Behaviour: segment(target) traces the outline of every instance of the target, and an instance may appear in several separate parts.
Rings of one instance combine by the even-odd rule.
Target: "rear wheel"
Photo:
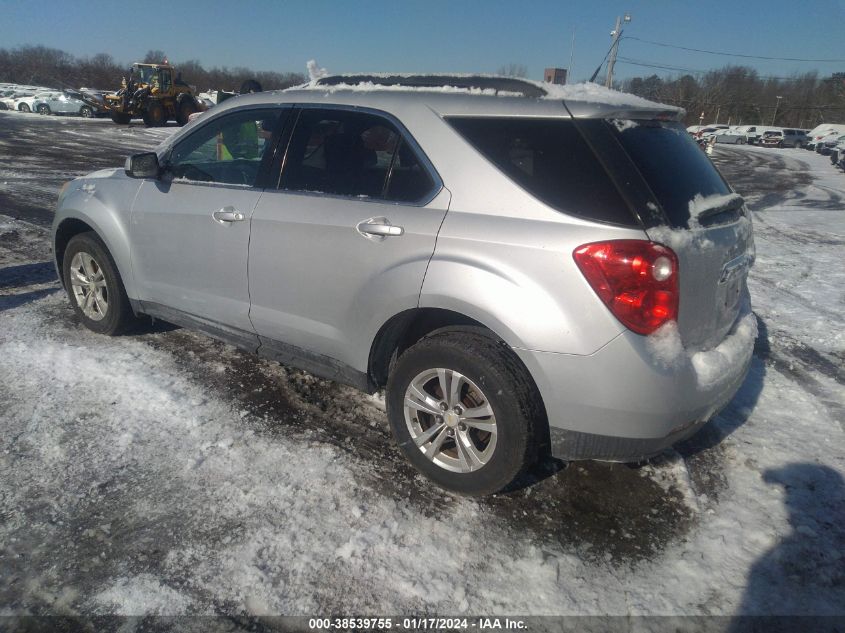
[[[144,112],[143,117],[144,122],[147,127],[156,127],[163,126],[166,122],[166,115],[162,104],[157,101],[151,101]]]
[[[27,113],[31,111],[30,107],[25,103],[21,103],[18,107],[19,111]]]
[[[87,106],[82,106],[80,109],[79,113],[81,117],[86,118],[91,118],[93,115],[93,110],[91,107]]]
[[[131,120],[131,116],[125,113],[117,111],[111,111],[111,118],[113,122],[120,125],[124,125],[129,124]]]
[[[42,115],[47,115],[51,114],[51,111],[48,105],[44,104],[42,104],[37,107],[37,112]]]
[[[69,242],[63,258],[63,274],[64,282],[72,307],[84,325],[95,332],[108,335],[116,335],[126,330],[135,321],[120,275],[112,258],[104,244],[96,234],[89,232],[76,235]]]
[[[540,399],[532,380],[509,348],[482,335],[463,332],[447,332],[425,338],[405,351],[396,362],[390,374],[387,389],[387,412],[394,436],[412,464],[426,476],[444,488],[468,495],[479,496],[495,493],[505,487],[538,458],[533,436],[544,420]]]

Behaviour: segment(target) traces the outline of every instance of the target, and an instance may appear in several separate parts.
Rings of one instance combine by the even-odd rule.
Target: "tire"
[[[95,332],[111,336],[119,334],[127,330],[135,321],[121,278],[113,259],[101,239],[93,231],[76,235],[69,241],[63,258],[62,271],[65,288],[74,311],[85,326]]]
[[[131,116],[125,113],[116,111],[112,111],[110,116],[112,120],[115,124],[122,125],[129,124],[131,120]]]
[[[410,461],[420,472],[443,488],[469,496],[488,495],[504,489],[538,458],[535,435],[545,422],[545,415],[536,386],[511,350],[500,343],[474,332],[452,331],[429,336],[407,349],[396,361],[390,372],[387,388],[387,414],[394,437]],[[451,390],[455,379],[459,380],[457,396],[443,396],[442,381],[447,381],[447,391]],[[415,387],[424,392],[431,404],[426,405],[420,397],[407,398]],[[458,448],[458,438],[471,443],[474,450]],[[405,405],[410,399],[422,404],[419,409]],[[473,408],[477,415],[464,417]]]
[[[92,118],[93,116],[93,109],[89,106],[82,106],[79,111],[79,115],[84,118]]]
[[[143,115],[144,124],[148,127],[159,127],[165,125],[167,119],[164,109],[161,103],[157,101],[149,101]]]
[[[192,100],[186,98],[179,104],[176,118],[177,122],[181,127],[188,123],[190,115],[198,111],[198,110]]]
[[[44,104],[42,104],[37,107],[37,110],[38,114],[43,115],[47,115],[51,114],[51,111],[48,105]]]
[[[18,105],[18,110],[21,112],[27,113],[32,112],[30,108],[27,104],[23,103],[22,103]]]

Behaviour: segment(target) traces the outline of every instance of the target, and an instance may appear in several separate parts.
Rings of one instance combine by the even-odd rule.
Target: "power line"
[[[626,57],[618,57],[619,62],[624,64],[649,68],[661,69],[700,75],[704,75],[712,72],[719,73],[719,69],[703,70],[693,69],[662,64],[655,62],[634,59]],[[791,77],[769,76],[757,75],[756,79],[767,80],[792,81],[802,81],[803,77]]]
[[[764,60],[805,62],[822,63],[845,63],[845,58],[833,59],[814,59],[762,56],[726,52],[722,51],[714,51],[702,49],[680,46],[659,42],[644,39],[633,36],[625,36],[625,39],[635,40],[645,43],[663,47],[715,55]]]

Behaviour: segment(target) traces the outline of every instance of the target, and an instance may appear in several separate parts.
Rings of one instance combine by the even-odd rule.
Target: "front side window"
[[[433,189],[433,180],[421,163],[414,150],[393,123],[381,116],[356,111],[306,108],[301,113],[290,142],[280,186],[286,190],[329,194],[371,199],[412,202],[420,200]]]
[[[270,149],[270,140],[281,112],[270,109],[254,109],[226,115],[208,123],[177,144],[170,155],[168,166],[174,180],[180,180],[249,186],[255,186],[263,159]]]

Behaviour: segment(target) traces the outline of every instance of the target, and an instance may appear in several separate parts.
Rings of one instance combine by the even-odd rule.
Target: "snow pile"
[[[697,228],[683,229],[673,229],[667,226],[662,226],[647,229],[647,233],[650,239],[655,242],[661,243],[673,249],[676,253],[685,250],[691,249],[702,251],[713,248],[715,244],[709,239],[706,229]]]
[[[447,94],[466,94],[476,96],[522,97],[522,93],[499,90],[492,88],[462,87],[449,85],[437,86],[422,86],[390,85],[378,84],[371,81],[354,83],[344,83],[329,85],[312,83],[305,87],[310,90],[318,90],[330,94],[341,91],[350,92],[405,92]]]
[[[734,329],[719,345],[711,350],[696,352],[690,358],[697,375],[699,388],[705,390],[715,386],[726,378],[734,376],[739,368],[745,368],[750,361],[758,331],[756,317],[750,311],[741,317]]]
[[[633,129],[639,126],[639,125],[636,121],[628,119],[612,119],[611,122],[616,127],[619,132],[624,132],[628,130]],[[648,204],[653,206],[653,203],[648,203]]]
[[[561,85],[542,82],[532,82],[541,87],[547,92],[545,99],[549,99],[606,104],[616,106],[625,106],[654,109],[664,111],[682,112],[681,108],[651,101],[635,95],[614,90],[589,82]]]
[[[743,197],[735,193],[728,194],[716,194],[705,196],[697,193],[689,203],[690,226],[697,224],[700,217],[714,214],[726,210],[739,208],[743,203]]]
[[[92,598],[92,602],[98,605],[96,611],[103,614],[117,613],[128,616],[165,615],[184,615],[193,604],[193,600],[173,589],[164,585],[160,581],[150,574],[142,574],[133,578],[120,578],[109,587],[101,591]]]
[[[312,59],[307,62],[306,66],[310,81],[314,82],[321,78],[326,76],[329,74],[326,68],[319,67],[316,60]]]
[[[750,306],[746,304],[731,331],[719,345],[710,350],[689,353],[684,347],[675,321],[670,321],[646,338],[646,345],[654,360],[660,367],[678,369],[688,364],[694,369],[697,379],[697,385],[700,390],[707,390],[734,379],[740,370],[745,368],[750,361],[758,332],[756,317],[750,310]]]

